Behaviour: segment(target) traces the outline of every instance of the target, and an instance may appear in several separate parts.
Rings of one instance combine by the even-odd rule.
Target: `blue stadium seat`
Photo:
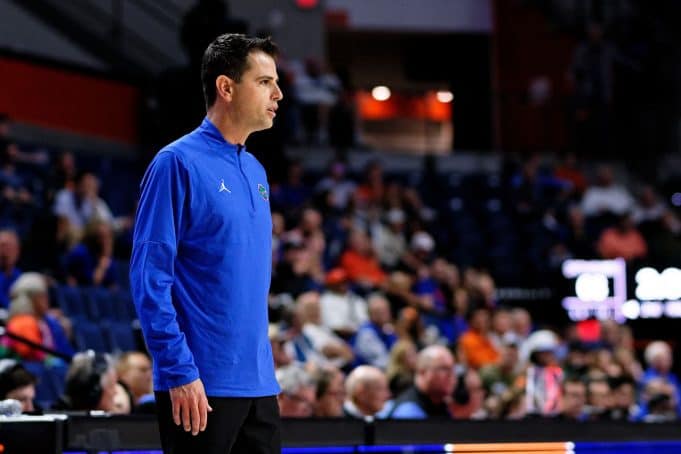
[[[36,385],[36,401],[43,409],[50,408],[63,392],[66,373],[68,369],[68,364],[64,362],[60,362],[52,364],[46,366],[43,362],[31,361],[25,361],[23,364],[29,372],[36,376],[38,381]]]
[[[93,322],[85,320],[78,320],[74,325],[74,338],[77,349],[81,351],[91,349],[97,352],[110,352],[111,350],[108,337],[102,328],[97,324]]]
[[[64,285],[57,288],[56,292],[57,302],[59,306],[64,312],[68,316],[75,319],[87,318],[87,311],[79,288]]]
[[[121,352],[134,350],[138,350],[135,334],[130,323],[126,322],[109,321],[101,323],[101,325],[108,338],[109,343],[111,346],[113,351]]]

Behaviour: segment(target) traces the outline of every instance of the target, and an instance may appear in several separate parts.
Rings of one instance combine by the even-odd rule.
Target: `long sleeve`
[[[172,290],[175,279],[175,264],[182,231],[189,180],[186,169],[174,152],[167,151],[159,153],[149,168],[143,180],[140,200],[135,225],[130,272],[130,280],[134,301],[147,345],[154,360],[158,383],[165,389],[179,386],[193,381],[200,376],[185,336],[178,323],[178,308],[172,298]]]

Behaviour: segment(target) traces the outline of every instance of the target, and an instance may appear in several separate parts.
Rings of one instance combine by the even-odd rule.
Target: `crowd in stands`
[[[428,158],[418,175],[388,175],[380,162],[371,162],[360,176],[349,171],[348,162],[335,158],[324,175],[307,175],[303,162],[289,162],[285,178],[271,181],[273,237],[269,335],[281,390],[279,401],[283,417],[518,419],[533,416],[583,420],[667,421],[681,417],[680,384],[673,372],[670,344],[658,340],[636,351],[630,327],[606,320],[596,323],[596,335],[584,336],[580,325],[546,326],[544,320],[523,308],[503,305],[497,296],[496,285],[545,279],[567,258],[623,258],[630,262],[679,265],[681,222],[650,185],[636,186],[618,179],[613,168],[602,164],[591,176],[572,155],[553,163],[542,156],[530,156],[521,161],[507,160],[501,172],[482,175],[442,175]],[[42,403],[63,410],[100,410],[122,413],[153,411],[151,364],[140,341],[129,352],[86,351],[76,332],[88,321],[63,302],[69,288],[127,292],[125,277],[118,266],[129,254],[132,217],[115,215],[102,195],[98,174],[78,168],[78,158],[68,151],[56,156],[24,151],[10,139],[8,118],[0,119],[1,157],[0,303],[7,330],[34,344],[12,337],[3,338],[4,365],[0,364],[0,398],[17,398],[26,412],[34,410],[35,386],[45,379],[35,365],[65,368],[59,399]]]

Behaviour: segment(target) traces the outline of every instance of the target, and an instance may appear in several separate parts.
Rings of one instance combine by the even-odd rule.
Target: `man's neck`
[[[213,107],[208,110],[207,117],[212,124],[216,127],[227,142],[234,144],[244,144],[250,133],[239,122],[234,112],[213,106]]]

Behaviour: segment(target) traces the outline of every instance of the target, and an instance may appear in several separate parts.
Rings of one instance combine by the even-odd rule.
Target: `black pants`
[[[189,432],[185,432],[182,425],[177,426],[173,421],[171,400],[168,392],[156,392],[157,411],[162,445],[164,454],[237,454],[241,453],[258,454],[279,454],[281,450],[281,433],[278,405],[275,396],[256,398],[232,398],[208,397],[208,401],[213,410],[209,412],[206,430],[194,436]]]

